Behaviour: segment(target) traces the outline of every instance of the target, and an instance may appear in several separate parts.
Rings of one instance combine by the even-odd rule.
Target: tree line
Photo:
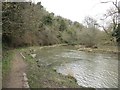
[[[38,45],[42,46],[43,45],[48,45],[59,44],[64,43],[72,45],[79,44],[84,45],[90,47],[97,45],[113,45],[114,43],[112,37],[112,33],[111,29],[113,29],[109,26],[110,27],[106,30],[111,34],[109,35],[108,35],[103,31],[99,30],[99,27],[96,26],[97,20],[94,19],[90,17],[86,17],[84,21],[85,21],[86,25],[83,25],[83,24],[76,21],[74,22],[68,19],[64,18],[60,16],[55,16],[54,13],[50,13],[41,5],[41,1],[36,4],[29,2],[3,2],[2,5],[2,41],[4,46],[13,47],[29,46]]]

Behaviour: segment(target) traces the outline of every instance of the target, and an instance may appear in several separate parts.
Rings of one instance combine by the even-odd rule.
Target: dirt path
[[[23,80],[22,82],[23,78],[23,73],[26,72],[26,68],[27,66],[19,52],[15,52],[14,59],[13,57],[12,63],[11,70],[8,77],[8,80],[7,80],[5,88],[22,88],[23,86]]]

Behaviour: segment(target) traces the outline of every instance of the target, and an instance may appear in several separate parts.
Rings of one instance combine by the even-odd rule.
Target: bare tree
[[[112,24],[112,29],[111,27],[112,31],[112,36],[115,36],[115,38],[117,33],[118,35],[118,30],[117,32],[118,28],[118,12],[120,12],[120,8],[118,6],[118,1],[116,0],[117,1],[112,1],[100,2],[105,4],[106,3],[112,3],[114,7],[109,9],[109,11],[108,9],[106,14],[104,14],[104,17],[100,20],[104,21],[108,19],[110,20],[109,23],[108,27],[109,26]],[[103,29],[106,33],[107,35],[111,36],[111,32],[109,33],[107,29],[109,29],[103,25],[102,25],[96,24]],[[114,37],[112,37],[112,38],[114,42]],[[117,37],[116,39],[118,39]]]
[[[114,27],[112,28],[115,30],[117,26],[118,22],[117,24],[118,11],[117,0],[115,1],[117,2],[110,1],[104,2],[100,2],[103,3],[110,3],[111,2],[115,7],[116,8],[111,8],[106,12],[108,13],[104,14],[104,18],[100,20],[104,20],[108,18],[111,18],[111,20],[113,24]],[[104,29],[105,29],[105,28],[104,27]]]

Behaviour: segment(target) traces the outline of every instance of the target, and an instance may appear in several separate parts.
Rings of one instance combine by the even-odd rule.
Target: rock
[[[25,72],[24,74],[23,72],[23,88],[30,88],[28,83],[28,79]]]
[[[56,72],[56,69],[54,69],[52,70]]]
[[[32,49],[28,50],[31,52],[32,52]]]
[[[77,49],[80,51],[84,51],[85,50],[81,48]]]
[[[25,72],[24,74],[23,72],[23,80],[24,82],[28,81],[28,79]]]
[[[37,66],[40,67],[39,63]]]
[[[26,73],[23,73],[23,76],[26,76]]]
[[[41,50],[43,47],[40,47]]]
[[[28,82],[25,82],[23,86],[25,88],[30,88]]]
[[[31,54],[31,57],[34,58],[36,57],[36,54]]]
[[[98,48],[95,44],[92,48]]]
[[[88,52],[92,52],[92,49],[89,49]]]
[[[39,62],[39,60],[36,60],[36,62]]]
[[[36,52],[35,48],[33,51]]]
[[[29,53],[37,52],[35,51],[37,50],[33,49],[28,50],[31,52]]]
[[[25,77],[22,79],[26,82],[29,80],[27,79],[29,78]]]

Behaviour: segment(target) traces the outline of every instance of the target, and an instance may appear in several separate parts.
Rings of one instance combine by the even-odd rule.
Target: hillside
[[[70,45],[78,44],[85,45],[91,47],[97,45],[114,45],[114,41],[111,35],[112,34],[108,35],[103,31],[99,30],[99,29],[96,25],[95,27],[95,23],[97,23],[97,20],[93,20],[95,19],[89,17],[85,18],[85,21],[88,23],[87,26],[85,26],[77,21],[73,22],[60,16],[55,16],[54,13],[49,13],[41,4],[41,2],[40,2],[36,4],[27,2],[28,3],[23,2],[19,3],[15,2],[3,2],[2,7],[3,12],[2,15],[3,26],[2,30],[3,34],[3,46],[14,47],[29,46],[36,45],[41,46],[46,45],[50,45],[63,43],[72,44]],[[110,31],[109,29],[108,32]]]

